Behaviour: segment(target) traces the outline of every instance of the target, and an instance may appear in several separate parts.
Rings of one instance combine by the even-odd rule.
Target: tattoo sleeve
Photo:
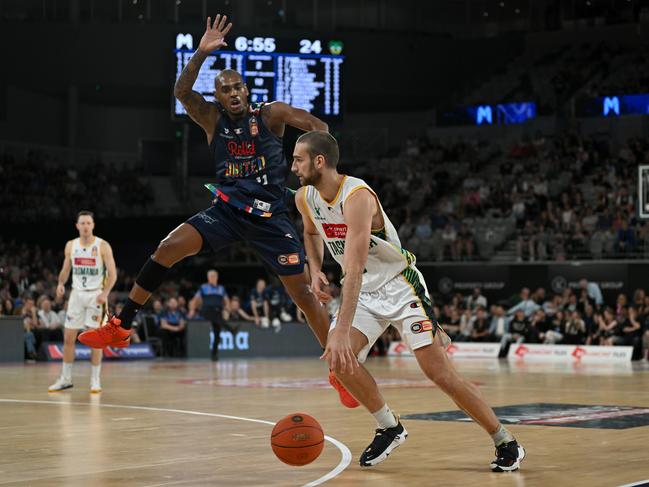
[[[201,94],[193,90],[193,86],[196,81],[201,67],[208,55],[200,51],[196,51],[184,68],[175,84],[174,91],[174,96],[180,101],[187,111],[188,115],[209,133],[213,130],[210,124],[210,114],[213,109],[211,104],[206,101]]]

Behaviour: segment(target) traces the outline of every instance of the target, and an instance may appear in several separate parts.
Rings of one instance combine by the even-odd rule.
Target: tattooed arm
[[[181,103],[191,118],[206,131],[209,143],[213,134],[215,124],[219,115],[215,106],[204,99],[202,95],[192,89],[203,63],[209,54],[223,46],[227,46],[224,38],[231,28],[232,24],[226,24],[227,17],[218,15],[212,25],[210,16],[207,20],[206,30],[195,53],[183,70],[174,87],[174,95]]]

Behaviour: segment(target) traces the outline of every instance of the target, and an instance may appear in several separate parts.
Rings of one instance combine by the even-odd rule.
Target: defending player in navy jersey
[[[129,344],[131,322],[139,310],[163,281],[170,267],[185,258],[206,249],[216,252],[232,244],[244,241],[251,245],[262,260],[278,274],[292,299],[304,312],[310,326],[324,348],[329,326],[327,311],[313,293],[304,267],[305,259],[304,252],[284,201],[286,191],[284,184],[289,167],[283,152],[282,139],[286,124],[307,131],[328,131],[328,125],[307,112],[280,102],[250,106],[248,102],[249,92],[240,74],[233,70],[222,70],[215,79],[215,103],[210,103],[192,89],[203,63],[209,54],[227,45],[225,37],[233,25],[218,14],[213,24],[208,16],[205,32],[196,51],[176,82],[174,93],[189,115],[205,132],[216,169],[214,183],[207,186],[215,195],[213,206],[195,215],[175,229],[164,239],[140,271],[128,300],[119,316],[112,317],[105,326],[79,335],[80,342],[95,348],[110,346],[125,347]],[[359,405],[330,373],[330,381],[339,392],[342,403],[351,408]]]

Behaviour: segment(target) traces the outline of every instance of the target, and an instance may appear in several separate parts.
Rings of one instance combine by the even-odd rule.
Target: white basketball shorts
[[[73,289],[71,292],[66,313],[65,328],[75,329],[96,328],[103,324],[106,317],[106,309],[105,305],[98,304],[96,300],[97,296],[101,294],[102,290],[87,291]]]
[[[360,292],[359,299],[352,326],[368,337],[368,344],[358,354],[358,362],[364,362],[373,345],[391,324],[398,329],[403,339],[412,350],[432,344],[436,336],[440,336],[444,347],[450,345],[450,339],[438,324],[432,312],[430,298],[422,275],[414,266],[410,266],[375,292]],[[337,313],[331,325],[330,330],[335,328],[338,316]]]

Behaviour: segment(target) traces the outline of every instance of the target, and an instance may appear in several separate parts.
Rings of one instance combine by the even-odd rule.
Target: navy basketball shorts
[[[250,214],[218,199],[213,206],[192,216],[185,222],[196,228],[203,238],[205,244],[209,245],[213,252],[217,252],[228,246],[242,242],[247,242],[262,260],[280,276],[301,274],[304,270],[305,256],[303,248],[296,230],[287,212],[276,213],[268,218]]]

